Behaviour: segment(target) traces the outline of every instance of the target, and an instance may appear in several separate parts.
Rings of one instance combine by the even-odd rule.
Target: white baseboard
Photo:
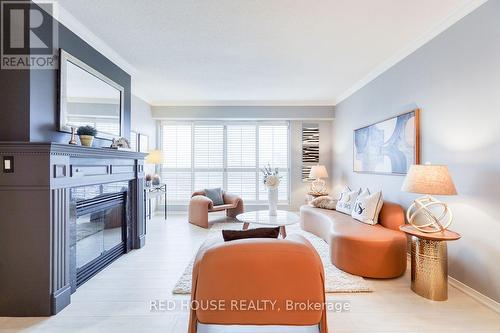
[[[460,291],[471,297],[482,304],[488,307],[494,311],[500,314],[500,303],[479,292],[463,283],[448,275],[449,284]]]
[[[465,284],[450,276],[448,276],[448,281],[451,286],[457,289],[467,295],[496,312],[500,314],[500,303],[494,300],[472,288]],[[407,253],[408,266],[412,265],[411,264],[411,253]]]

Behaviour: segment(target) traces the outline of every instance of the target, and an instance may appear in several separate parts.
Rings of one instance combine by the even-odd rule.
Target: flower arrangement
[[[274,168],[274,170],[269,164],[265,167],[260,169],[264,176],[263,182],[266,186],[268,189],[272,189],[273,190],[278,188],[282,177],[279,174],[278,168]]]

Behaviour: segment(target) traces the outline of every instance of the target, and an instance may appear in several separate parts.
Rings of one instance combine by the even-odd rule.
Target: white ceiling
[[[332,105],[348,95],[483,2],[483,0],[225,0],[58,0],[62,7],[60,19],[107,56],[133,74],[133,93],[155,105]]]

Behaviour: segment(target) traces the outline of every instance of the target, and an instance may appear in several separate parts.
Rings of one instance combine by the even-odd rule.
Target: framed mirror
[[[97,138],[108,139],[118,138],[124,136],[123,130],[124,88],[104,75],[73,56],[62,49],[60,53],[59,88],[59,130],[65,132],[71,132],[71,127],[77,127],[89,125],[94,127],[98,130]]]

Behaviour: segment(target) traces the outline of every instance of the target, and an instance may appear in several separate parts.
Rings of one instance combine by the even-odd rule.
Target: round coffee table
[[[280,233],[283,238],[286,238],[286,226],[295,224],[299,222],[299,216],[293,213],[286,211],[278,210],[276,216],[270,216],[268,210],[258,210],[244,213],[237,215],[236,219],[243,223],[243,230],[247,230],[250,224],[253,224],[269,226],[278,226],[280,229]]]

